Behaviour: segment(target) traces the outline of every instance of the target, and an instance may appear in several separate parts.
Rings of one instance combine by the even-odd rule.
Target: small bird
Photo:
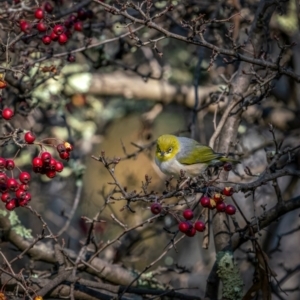
[[[225,157],[224,154],[214,152],[212,148],[200,144],[196,141],[190,138],[184,137],[179,137],[172,135],[162,135],[157,140],[155,158],[155,162],[163,173],[167,175],[172,175],[176,177],[180,177],[180,170],[184,171],[187,176],[192,177],[202,175],[205,170],[210,166],[218,165],[222,165],[227,162],[238,163],[240,161]]]

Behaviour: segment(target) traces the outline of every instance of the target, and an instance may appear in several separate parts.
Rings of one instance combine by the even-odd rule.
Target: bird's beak
[[[161,153],[160,153],[163,158],[165,154],[165,153],[166,152],[161,151]]]

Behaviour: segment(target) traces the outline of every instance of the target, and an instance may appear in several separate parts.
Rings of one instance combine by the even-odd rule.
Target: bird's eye
[[[172,151],[172,147],[171,147],[166,151],[169,153],[173,152]]]
[[[157,147],[157,152],[160,153],[161,151],[159,147]]]

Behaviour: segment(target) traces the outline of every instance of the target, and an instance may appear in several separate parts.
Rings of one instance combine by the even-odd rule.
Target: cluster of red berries
[[[31,199],[31,196],[29,192],[29,182],[31,177],[28,172],[20,172],[19,177],[19,181],[12,177],[8,177],[6,173],[8,171],[14,172],[13,171],[15,167],[15,163],[13,159],[7,159],[0,157],[0,187],[1,199],[5,204],[6,210],[12,210],[19,206],[26,206]],[[32,168],[35,173],[45,174],[47,177],[52,178],[56,176],[57,172],[61,172],[64,168],[63,162],[54,159],[50,153],[46,151],[42,151],[38,157],[34,157],[32,161]],[[70,154],[74,147],[69,142],[64,142],[57,145],[56,148],[61,159],[66,160],[70,159]],[[32,132],[26,132],[24,135],[24,140],[26,144],[34,144],[36,137]],[[40,142],[38,145],[41,146]]]
[[[202,232],[204,231],[206,227],[204,222],[200,220],[197,220],[194,224],[190,221],[193,219],[194,215],[193,211],[191,209],[187,209],[183,211],[183,216],[185,219],[185,221],[183,221],[179,222],[178,227],[179,231],[180,231],[186,234],[187,236],[192,237],[196,234],[197,231]]]
[[[47,152],[48,151],[44,151],[38,156],[33,158],[32,163],[33,172],[43,174],[50,178],[54,178],[55,177],[57,172],[62,172],[64,166],[62,162],[58,161],[52,157],[51,153]],[[57,145],[56,148],[61,159],[68,161],[70,157],[71,151],[73,150],[73,146],[69,143],[68,142],[64,142]],[[31,132],[27,132],[24,136],[25,142],[29,144],[33,143],[35,139],[35,137]]]
[[[21,31],[27,34],[31,33],[33,27],[39,32],[42,33],[47,33],[42,37],[42,41],[45,45],[49,45],[52,41],[57,42],[61,45],[66,44],[72,35],[72,30],[79,31],[83,31],[83,21],[93,18],[93,12],[90,10],[85,10],[81,8],[77,11],[77,15],[72,14],[66,19],[64,23],[54,25],[54,27],[50,26],[46,21],[47,19],[51,18],[51,14],[54,9],[50,2],[45,2],[43,5],[35,10],[34,15],[35,19],[39,21],[37,22],[31,23],[28,21],[22,19],[19,24]]]
[[[236,212],[236,207],[230,204],[227,205],[224,201],[226,196],[231,196],[234,192],[233,187],[225,187],[221,193],[215,193],[211,198],[207,196],[202,196],[199,202],[203,207],[211,209],[215,209],[219,212],[224,212],[229,215],[234,215]],[[206,227],[204,222],[199,220],[193,223],[190,221],[194,218],[194,214],[191,209],[187,209],[183,211],[184,221],[180,221],[178,225],[178,230],[186,234],[187,236],[192,237],[196,234],[197,231],[202,232],[204,231]],[[150,208],[152,213],[156,215],[161,213],[162,207],[160,203],[154,202]]]
[[[34,172],[37,173],[44,174],[49,178],[53,178],[55,177],[57,172],[61,172],[62,171],[64,167],[63,163],[54,159],[49,152],[45,151],[44,150],[39,157],[34,157],[32,161],[32,167]]]
[[[185,221],[181,221],[178,226],[179,230],[184,233],[188,236],[191,237],[195,235],[196,231],[203,232],[205,229],[205,223],[199,220],[197,221],[193,224],[190,220],[192,220],[194,216],[194,212],[190,209],[186,209],[183,213],[183,217],[185,218]],[[150,208],[152,213],[156,215],[162,212],[162,207],[160,203],[156,202],[152,204]]]
[[[205,196],[201,197],[200,202],[202,206],[211,209],[215,209],[219,212],[224,212],[229,215],[234,215],[236,211],[236,209],[234,205],[228,204],[228,205],[224,202],[225,196],[231,196],[234,192],[232,187],[225,187],[222,192],[223,193],[215,193],[211,198],[207,196]]]
[[[1,199],[5,204],[6,210],[12,210],[16,207],[21,206],[26,206],[31,199],[31,195],[28,191],[29,187],[28,183],[29,183],[31,177],[28,172],[20,172],[19,177],[19,182],[15,178],[9,177],[6,175],[5,171],[10,171],[14,169],[15,165],[14,161],[11,159],[7,159],[0,157],[0,185]]]

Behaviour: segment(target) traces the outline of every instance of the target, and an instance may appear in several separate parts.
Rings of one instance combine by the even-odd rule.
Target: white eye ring
[[[168,153],[172,152],[172,147],[170,147],[167,151]]]

